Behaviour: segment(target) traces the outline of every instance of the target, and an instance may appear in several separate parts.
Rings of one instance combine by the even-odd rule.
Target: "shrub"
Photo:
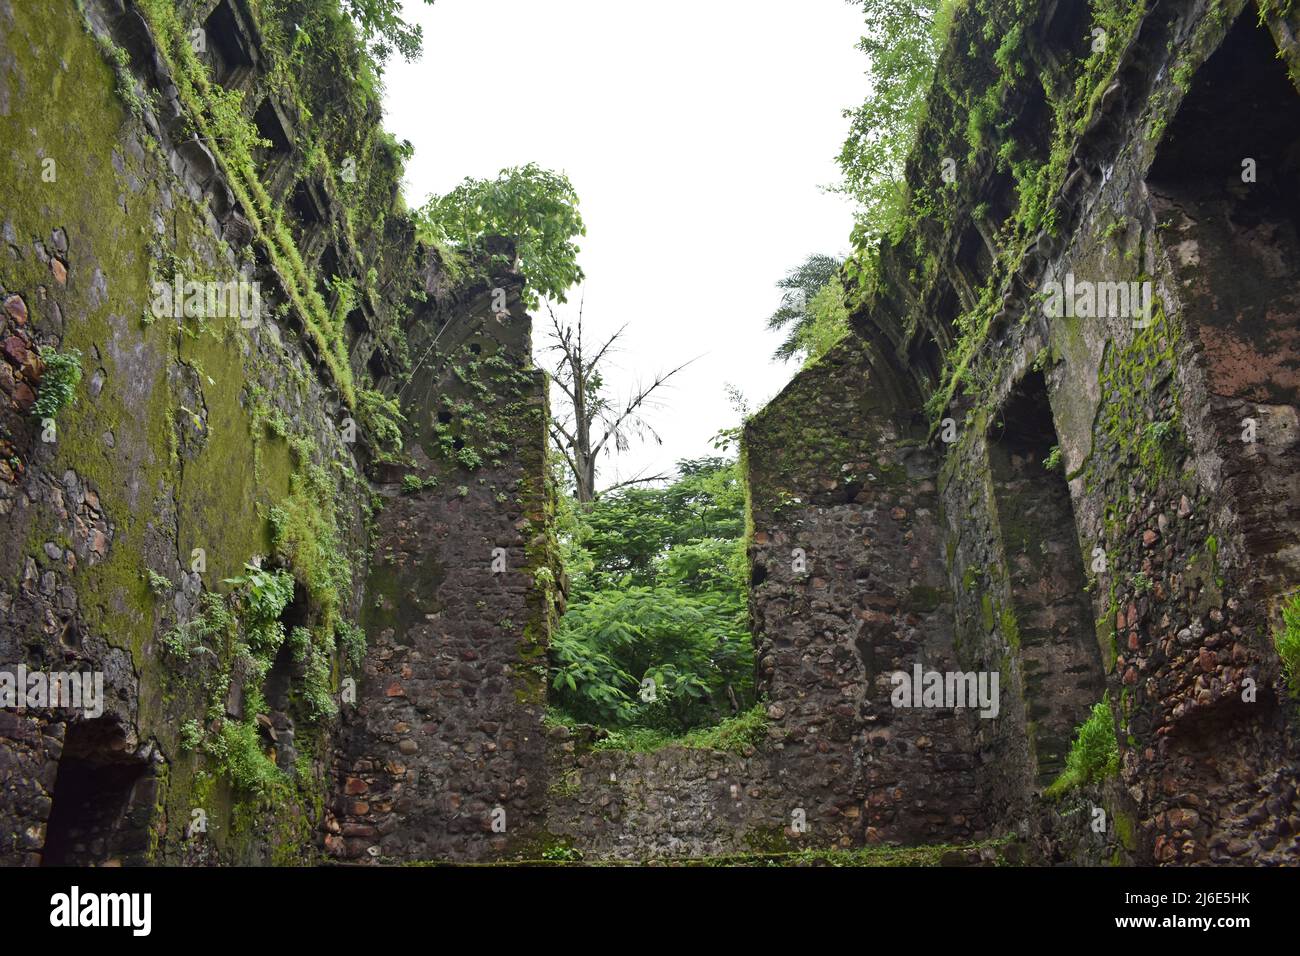
[[[1094,706],[1088,719],[1077,728],[1076,735],[1067,758],[1065,771],[1043,792],[1045,796],[1057,796],[1073,788],[1116,775],[1119,768],[1119,757],[1116,730],[1107,695]]]
[[[359,670],[365,654],[367,643],[365,632],[360,626],[340,618],[336,624],[336,646],[344,652],[345,659],[352,670]]]
[[[81,353],[75,350],[64,353],[42,348],[39,353],[45,368],[40,381],[38,396],[31,410],[32,417],[39,419],[53,418],[72,401],[82,376]]]
[[[1278,652],[1286,682],[1292,694],[1300,697],[1300,593],[1296,593],[1283,608],[1283,628],[1274,634],[1275,645]]]
[[[357,391],[357,412],[362,424],[374,437],[379,444],[398,451],[402,449],[403,445],[401,425],[405,420],[395,399],[388,398],[378,391],[363,388]]]

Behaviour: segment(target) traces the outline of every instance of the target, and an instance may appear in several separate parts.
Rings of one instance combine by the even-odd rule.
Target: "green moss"
[[[1009,606],[1003,606],[999,616],[1001,631],[1003,636],[1013,651],[1020,651],[1020,634],[1017,621],[1013,611]]]
[[[1112,812],[1111,817],[1116,835],[1121,846],[1130,853],[1137,850],[1136,831],[1136,824],[1132,815],[1117,810]]]
[[[917,585],[909,590],[905,603],[906,609],[917,613],[930,613],[949,599],[948,592],[942,589],[923,585]]]
[[[745,844],[754,852],[761,855],[778,854],[796,852],[800,849],[793,843],[783,827],[774,825],[754,827],[745,834],[744,839]]]
[[[1176,419],[1154,419],[1156,404],[1154,397],[1162,386],[1169,390],[1169,407],[1178,408],[1178,388],[1173,375],[1177,330],[1166,315],[1163,303],[1158,303],[1151,321],[1147,327],[1135,331],[1129,344],[1121,348],[1107,346],[1100,376],[1102,396],[1098,417],[1099,439],[1107,444],[1107,459],[1119,465],[1131,465],[1143,478],[1148,490],[1154,490],[1160,482],[1176,476],[1185,445]]]

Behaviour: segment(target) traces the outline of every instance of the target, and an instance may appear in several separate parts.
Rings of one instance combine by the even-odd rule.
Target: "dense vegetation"
[[[528,282],[523,293],[526,306],[536,309],[542,296],[564,303],[566,291],[585,276],[577,263],[578,248],[573,239],[585,234],[576,192],[566,176],[531,164],[502,170],[495,180],[468,177],[448,194],[432,197],[417,215],[420,237],[440,249],[445,263],[453,273],[460,271],[467,260],[483,256],[483,242],[489,236],[505,236],[514,239],[521,270]]]
[[[749,709],[753,705],[752,649],[747,628],[743,542],[744,498],[736,461],[708,458],[680,462],[675,479],[663,488],[623,488],[583,506],[568,498],[561,517],[561,545],[572,582],[570,605],[552,645],[552,703],[565,718],[622,730],[637,729],[677,735]]]

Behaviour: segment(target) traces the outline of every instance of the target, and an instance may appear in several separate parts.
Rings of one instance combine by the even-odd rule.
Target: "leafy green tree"
[[[782,305],[767,319],[770,330],[786,329],[786,338],[774,353],[774,357],[784,360],[800,357],[805,364],[819,357],[848,330],[848,314],[844,304],[845,291],[838,274],[843,260],[824,254],[813,254],[778,281],[777,287],[784,290]]]
[[[561,545],[572,582],[569,608],[552,643],[552,701],[568,716],[614,728],[643,727],[677,734],[741,711],[753,703],[753,653],[747,626],[745,555],[743,549],[744,498],[736,461],[715,458],[679,461],[677,479],[664,488],[627,488],[582,505],[570,500],[560,512]]]
[[[677,479],[665,488],[621,488],[579,507],[564,536],[583,553],[566,562],[576,589],[607,587],[627,577],[634,584],[652,586],[663,582],[664,560],[675,546],[716,539],[727,539],[736,545],[744,530],[744,493],[735,463],[717,457],[679,461]]]
[[[561,707],[575,718],[610,726],[642,726],[678,732],[716,721],[730,711],[728,694],[747,693],[752,685],[752,653],[742,614],[734,604],[708,594],[687,594],[670,587],[653,588],[629,585],[596,592],[567,612],[551,648],[556,666],[551,682]]]
[[[837,159],[844,179],[835,189],[850,196],[858,205],[852,239],[858,253],[850,263],[851,272],[873,276],[879,240],[901,226],[905,220],[904,165],[925,112],[925,99],[940,51],[957,5],[957,0],[849,0],[863,7],[865,31],[857,46],[868,58],[867,76],[868,96],[860,106],[843,112],[851,127]]]
[[[484,253],[483,242],[489,235],[514,239],[521,271],[527,282],[524,294],[525,305],[536,309],[542,295],[564,303],[566,290],[585,276],[577,261],[579,248],[573,240],[587,232],[578,209],[578,196],[567,176],[531,164],[504,169],[492,180],[468,177],[448,194],[430,199],[416,214],[421,237],[441,247],[445,246],[463,260]]]
[[[395,49],[407,62],[418,59],[422,51],[422,26],[407,23],[401,16],[402,0],[344,0],[344,7],[355,23],[376,65],[379,70]],[[435,0],[424,0],[425,4],[432,5]]]

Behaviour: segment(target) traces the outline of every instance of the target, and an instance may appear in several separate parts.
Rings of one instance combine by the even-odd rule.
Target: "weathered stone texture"
[[[531,367],[529,321],[519,302],[519,276],[501,273],[457,302],[442,303],[425,328],[441,330],[438,353],[417,371],[405,391],[415,466],[405,473],[433,486],[404,492],[396,470],[381,475],[385,505],[378,522],[363,617],[371,641],[355,711],[345,707],[336,782],[336,817],[325,846],[343,859],[476,859],[500,856],[538,837],[545,816],[546,740],[541,721],[545,694],[545,653],[552,611],[540,600],[535,572],[553,565],[546,543],[547,492],[542,468],[547,437],[542,375]],[[474,392],[459,379],[467,370],[492,386],[483,403],[509,427],[500,433],[502,459],[468,471],[456,457],[476,437],[462,404]],[[508,291],[506,314],[494,314],[495,290]],[[491,455],[489,441],[475,452]]]

